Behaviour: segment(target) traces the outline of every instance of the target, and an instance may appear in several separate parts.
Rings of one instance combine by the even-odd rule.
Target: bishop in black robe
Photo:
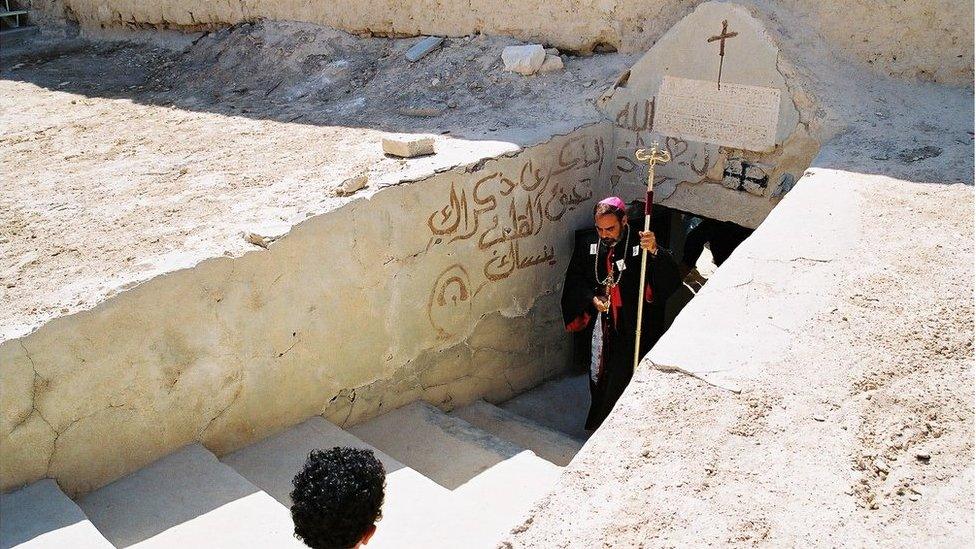
[[[636,336],[637,302],[639,293],[644,299],[640,356],[646,354],[663,333],[666,302],[679,286],[681,282],[677,264],[668,250],[658,247],[655,253],[648,253],[647,273],[644,290],[638,292],[641,258],[640,236],[637,227],[629,227],[623,214],[618,239],[596,238],[577,242],[568,270],[561,301],[566,329],[589,342],[589,382],[591,394],[591,404],[586,423],[586,429],[595,431],[607,416],[627,386],[633,374],[633,355]],[[606,312],[598,310],[593,297],[602,297]],[[617,198],[615,203],[624,208],[622,201]]]

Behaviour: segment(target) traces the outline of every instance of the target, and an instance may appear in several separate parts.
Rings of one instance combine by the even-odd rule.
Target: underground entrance
[[[760,56],[747,67],[725,66],[727,81],[762,87],[761,93],[739,88],[737,99],[758,95],[765,125],[748,124],[725,145],[661,133],[667,99],[699,92],[712,83],[712,68],[689,63],[679,74],[659,62],[728,19],[735,30],[759,26],[744,10],[710,4],[666,36],[640,60],[612,53],[589,58],[565,56],[566,70],[530,79],[503,68],[499,54],[509,43],[481,36],[449,40],[404,75],[402,58],[413,42],[359,37],[294,23],[248,23],[205,35],[177,53],[133,45],[57,47],[12,70],[11,96],[36,100],[45,125],[72,128],[11,144],[27,161],[67,173],[64,181],[43,185],[32,199],[58,216],[30,218],[39,238],[18,235],[19,269],[71,294],[70,300],[37,307],[20,298],[2,346],[5,409],[14,420],[4,442],[4,490],[54,478],[104,536],[121,545],[194,528],[182,513],[137,512],[119,503],[134,494],[152,494],[146,501],[178,501],[190,491],[201,517],[226,505],[226,494],[250,493],[275,527],[254,534],[260,542],[286,522],[290,477],[311,448],[337,444],[375,447],[388,467],[391,498],[379,536],[415,536],[445,509],[453,510],[451,536],[463,531],[480,540],[497,539],[534,500],[547,492],[586,439],[579,418],[588,398],[585,374],[569,378],[575,350],[560,313],[560,294],[577,229],[593,227],[593,207],[603,196],[641,197],[647,170],[633,159],[634,150],[658,141],[673,159],[658,169],[655,230],[661,245],[681,255],[693,230],[715,218],[755,228],[790,188],[816,151],[774,57]],[[390,134],[422,134],[434,142],[435,154],[406,160],[382,154],[380,140]],[[776,52],[758,31],[740,36],[759,52]],[[96,139],[95,147],[74,149],[78,134]],[[36,239],[52,247],[31,258]],[[118,135],[119,143],[97,142],[97,135]],[[675,300],[666,323],[682,309]],[[685,211],[705,217],[697,226]],[[73,150],[53,158],[45,150]],[[466,71],[477,60],[487,69]],[[130,207],[111,209],[105,199]]]

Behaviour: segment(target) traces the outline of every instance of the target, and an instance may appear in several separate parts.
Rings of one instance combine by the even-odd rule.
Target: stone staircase
[[[421,400],[345,430],[318,416],[219,459],[200,444],[189,445],[121,479],[72,502],[49,478],[0,497],[0,547],[305,547],[292,536],[289,495],[292,478],[311,449],[345,445],[372,449],[387,469],[387,481],[383,517],[368,547],[492,548],[554,484],[562,469],[581,448],[585,434],[581,429],[588,403],[585,375],[552,381],[499,406],[480,401],[446,414]]]

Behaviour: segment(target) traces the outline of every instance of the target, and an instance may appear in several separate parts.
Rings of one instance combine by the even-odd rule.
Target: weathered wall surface
[[[78,22],[83,28],[169,28],[193,30],[263,18],[312,22],[351,31],[393,35],[435,34],[455,36],[479,33],[510,35],[523,40],[539,41],[565,49],[587,52],[602,44],[624,51],[643,51],[652,45],[664,32],[692,10],[701,0],[595,0],[527,1],[487,0],[476,2],[441,2],[426,0],[309,1],[289,0],[173,0],[154,2],[131,0],[32,0],[32,5],[42,20],[66,19]],[[801,23],[822,35],[840,51],[877,70],[898,76],[964,84],[973,81],[973,4],[954,0],[885,1],[849,0],[826,2],[815,0],[791,0],[777,5],[788,9],[795,21],[781,21],[787,28]],[[765,10],[763,0],[748,2]]]
[[[592,203],[604,192],[610,135],[606,124],[586,128],[516,154],[381,191],[333,212],[307,220],[266,251],[206,261],[193,268],[153,279],[88,311],[53,321],[28,336],[0,343],[0,471],[3,490],[48,476],[72,494],[87,492],[197,439],[220,455],[317,413],[347,425],[420,398],[449,409],[477,398],[504,399],[568,367],[568,340],[563,336],[558,296],[575,229],[589,222]]]
[[[655,201],[670,207],[712,218],[732,221],[747,227],[756,227],[799,178],[819,149],[819,143],[808,134],[807,124],[810,102],[800,90],[792,89],[779,69],[779,52],[758,21],[744,8],[733,4],[710,2],[702,5],[672,28],[597,104],[614,126],[614,161],[611,172],[611,184],[622,189],[623,194],[641,196],[647,180],[647,165],[634,160],[634,150],[657,142],[671,153],[671,161],[655,169]],[[661,86],[665,78],[681,78],[702,90],[705,96],[716,97],[720,61],[718,41],[708,42],[709,37],[720,34],[724,25],[731,37],[727,39],[721,77],[727,91],[730,85],[746,85],[778,93],[780,98],[771,104],[777,122],[770,127],[770,140],[776,144],[757,152],[741,148],[733,142],[752,139],[754,111],[737,102],[715,104],[718,114],[712,122],[727,125],[719,142],[728,142],[728,146],[697,141],[691,137],[672,137],[661,134]],[[701,138],[720,134],[706,123]]]

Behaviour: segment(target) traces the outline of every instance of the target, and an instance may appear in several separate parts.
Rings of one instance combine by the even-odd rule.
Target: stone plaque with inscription
[[[658,92],[654,130],[662,134],[682,139],[754,151],[764,151],[775,147],[781,95],[780,89],[723,82],[719,90],[715,81],[706,81],[669,76],[665,76]]]

